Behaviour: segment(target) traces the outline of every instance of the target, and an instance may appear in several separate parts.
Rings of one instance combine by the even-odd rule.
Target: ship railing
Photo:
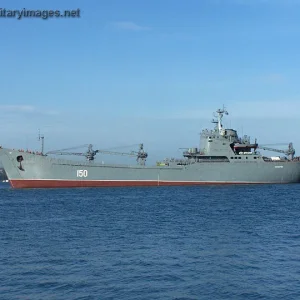
[[[198,162],[196,163],[203,163],[218,162],[230,162],[229,159],[201,159],[196,161]]]
[[[29,149],[25,150],[23,149],[19,149],[15,151],[17,151],[23,153],[27,153],[37,155],[43,155],[41,152],[37,151],[27,150]],[[14,150],[16,149],[12,149]]]

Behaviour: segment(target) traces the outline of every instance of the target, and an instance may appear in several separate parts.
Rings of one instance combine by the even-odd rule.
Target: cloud
[[[175,32],[171,32],[173,33],[161,33],[159,36],[160,38],[164,40],[169,39],[174,39],[182,41],[193,41],[201,39],[201,37],[193,34],[185,33]]]
[[[0,105],[0,112],[20,113],[25,114],[30,114],[34,113],[36,114],[51,115],[55,115],[59,114],[58,112],[54,110],[40,109],[34,106],[30,105]]]
[[[137,31],[142,31],[151,30],[151,28],[149,27],[142,26],[135,24],[137,23],[131,22],[125,21],[127,22],[114,22],[110,24],[115,28],[120,30]]]
[[[33,112],[35,111],[35,107],[34,106],[26,105],[1,105],[0,108],[0,110],[4,111],[13,112]]]
[[[268,101],[262,101],[242,100],[239,102],[228,102],[228,106],[225,101],[225,106],[229,113],[229,117],[224,117],[224,120],[229,118],[234,119],[262,120],[279,119],[300,119],[300,101],[296,100]],[[190,110],[181,110],[170,112],[164,115],[157,115],[156,118],[166,119],[183,120],[208,120],[213,119],[213,114],[218,108],[222,108],[223,104],[224,103],[220,103],[217,108],[210,105],[203,108],[197,108]]]
[[[287,119],[294,118],[298,119],[300,116],[300,101],[298,100],[283,99],[280,101],[265,100],[259,101],[243,101],[236,103],[230,104],[230,108],[231,114],[233,118],[263,119]]]
[[[262,81],[266,83],[282,83],[284,82],[286,78],[282,74],[276,73],[270,73],[272,74],[268,74],[260,77],[260,81]]]

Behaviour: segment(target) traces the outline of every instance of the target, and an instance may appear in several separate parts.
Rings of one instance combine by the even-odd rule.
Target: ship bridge
[[[259,146],[256,139],[252,143],[250,136],[246,135],[240,138],[236,130],[223,127],[222,120],[224,114],[228,116],[228,113],[223,106],[223,109],[218,109],[216,113],[215,117],[212,121],[215,125],[214,129],[203,129],[200,135],[200,148],[188,148],[183,153],[183,155],[190,163],[208,161],[226,161],[245,160],[249,161],[253,160],[257,161],[261,159],[265,161],[273,160],[263,156],[256,150],[259,149],[268,150],[282,153],[288,156],[288,158],[283,158],[280,160],[294,160],[295,151],[291,142],[287,150],[282,150],[271,148],[264,146]]]
[[[224,128],[222,122],[223,116],[228,114],[228,113],[223,106],[223,109],[218,109],[212,121],[216,126],[212,129],[205,129],[201,131],[200,136],[200,148],[188,148],[183,152],[183,156],[191,162],[214,161],[229,161],[236,158],[241,159],[241,155],[247,154],[248,155],[257,155],[252,159],[257,159],[259,154],[256,151],[258,146],[256,142],[252,143],[250,137],[246,135],[241,138],[238,136],[238,132],[236,130],[229,128]],[[245,159],[249,159],[246,156]]]

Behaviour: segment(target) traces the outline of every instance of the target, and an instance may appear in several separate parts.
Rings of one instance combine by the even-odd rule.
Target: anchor
[[[18,167],[21,171],[25,171],[22,165],[22,163],[23,159],[24,161],[23,156],[17,156],[17,161],[19,162],[19,166]]]

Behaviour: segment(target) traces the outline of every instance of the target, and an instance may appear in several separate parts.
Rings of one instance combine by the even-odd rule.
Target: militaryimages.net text
[[[23,8],[22,10],[12,9],[0,8],[0,18],[15,18],[18,20],[20,20],[24,18],[40,18],[46,20],[52,18],[80,18],[80,16],[81,12],[79,8],[78,9],[68,10],[32,10]]]

